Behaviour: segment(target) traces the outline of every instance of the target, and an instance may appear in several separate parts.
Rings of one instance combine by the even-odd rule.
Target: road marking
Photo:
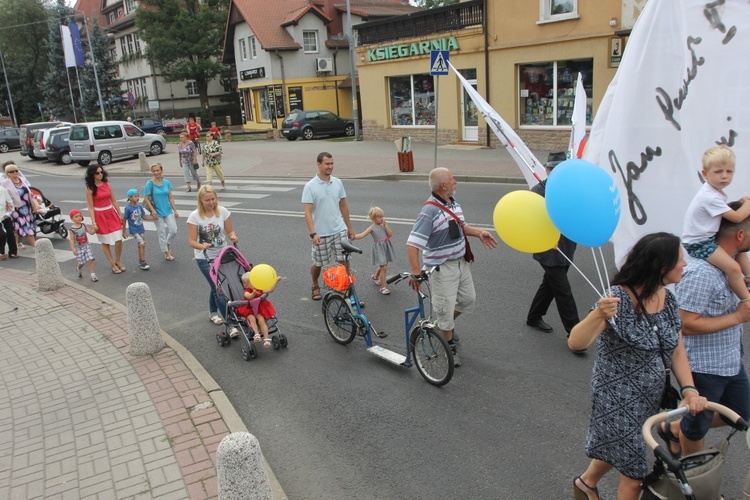
[[[241,193],[231,194],[223,192],[218,192],[218,198],[223,202],[220,204],[226,204],[222,201],[227,198],[238,199],[261,199],[270,196],[270,194],[265,194]],[[173,192],[173,196],[176,198],[183,198],[187,197],[197,201],[196,194],[192,193],[184,192],[177,193]]]

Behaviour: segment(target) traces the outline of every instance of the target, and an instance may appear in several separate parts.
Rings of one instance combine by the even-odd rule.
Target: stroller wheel
[[[243,344],[241,347],[241,353],[243,360],[248,361],[257,357],[257,352],[252,344]]]
[[[280,347],[280,341],[277,335],[274,335],[272,338],[272,346],[274,350],[278,350]]]
[[[216,334],[216,338],[217,342],[220,347],[224,347],[225,345],[225,340],[223,335],[221,334]]]
[[[288,344],[288,342],[286,336],[282,334],[279,334],[278,336],[279,338],[279,342],[282,348],[287,348]]]
[[[68,231],[64,224],[60,224],[60,225],[57,230],[59,235],[64,239],[67,239],[68,235]]]

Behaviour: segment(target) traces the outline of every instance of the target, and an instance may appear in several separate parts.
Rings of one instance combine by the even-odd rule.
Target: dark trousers
[[[578,311],[567,276],[568,266],[542,266],[545,272],[543,279],[533,299],[527,316],[527,320],[534,321],[540,319],[545,316],[553,299],[556,301],[558,311],[564,327],[568,333],[579,321]]]
[[[17,255],[17,246],[15,234],[13,228],[12,218],[9,217],[4,219],[0,225],[0,254],[5,254],[5,248],[7,243],[8,255]]]

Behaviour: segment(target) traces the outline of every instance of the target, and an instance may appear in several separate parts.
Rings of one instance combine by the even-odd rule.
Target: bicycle
[[[429,383],[436,386],[446,385],[451,379],[454,371],[453,353],[448,343],[425,314],[424,300],[427,296],[422,291],[418,291],[418,305],[404,310],[405,340],[405,355],[395,352],[373,343],[372,333],[381,338],[386,334],[377,332],[370,321],[362,312],[354,281],[353,273],[348,265],[344,265],[346,281],[337,284],[323,297],[322,308],[326,327],[333,340],[342,345],[350,344],[357,335],[364,337],[367,351],[393,364],[410,367],[413,359],[419,373]],[[342,240],[344,260],[348,263],[352,253],[362,254],[362,250]],[[393,284],[410,277],[411,273],[403,272],[387,279],[387,284]],[[436,268],[423,269],[420,278],[429,288],[429,276]]]

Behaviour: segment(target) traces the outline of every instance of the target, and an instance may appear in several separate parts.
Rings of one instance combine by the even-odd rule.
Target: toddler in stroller
[[[269,335],[268,325],[266,320],[275,317],[275,310],[272,304],[265,296],[273,291],[275,287],[266,291],[254,289],[250,282],[250,272],[245,272],[242,277],[242,282],[244,289],[244,299],[248,301],[247,305],[242,305],[237,308],[237,312],[240,316],[245,317],[251,328],[255,333],[253,339],[255,343],[261,343],[261,333],[262,335],[263,348],[268,348],[272,346],[272,341]],[[277,277],[277,283],[282,277]]]
[[[254,345],[258,326],[254,327],[248,322],[247,315],[241,314],[255,312],[256,316],[264,311],[258,306],[265,301],[265,293],[248,301],[245,297],[246,292],[242,277],[253,268],[235,246],[228,246],[221,250],[212,263],[210,273],[220,298],[226,302],[224,329],[216,335],[217,344],[222,347],[231,343],[229,331],[234,324],[241,331],[241,355],[246,361],[257,357],[257,350]],[[263,316],[267,331],[263,332],[266,339],[270,334],[270,344],[275,350],[288,345],[287,338],[279,332],[277,319],[271,305],[271,310],[274,314],[269,317]]]
[[[62,238],[67,239],[68,235],[68,231],[64,224],[64,220],[60,217],[61,213],[61,209],[52,204],[39,189],[32,187],[30,189],[32,195],[36,200],[39,207],[38,211],[34,213],[34,217],[37,230],[45,234],[58,233]]]

